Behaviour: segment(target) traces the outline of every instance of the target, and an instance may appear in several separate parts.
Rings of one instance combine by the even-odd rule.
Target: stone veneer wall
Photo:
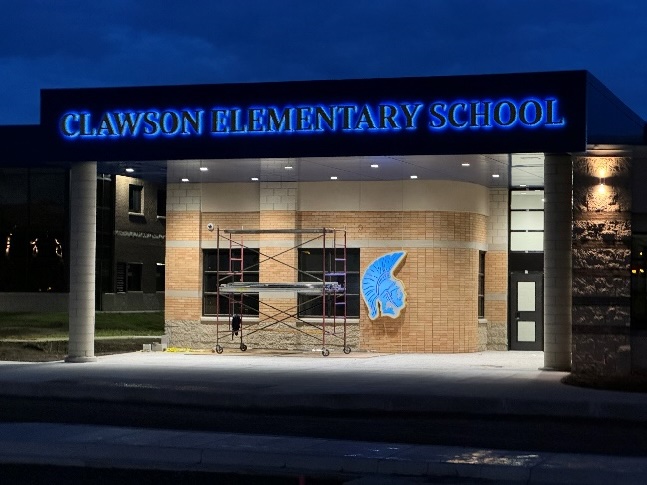
[[[582,157],[573,159],[573,299],[572,372],[581,374],[614,375],[629,374],[631,365],[630,350],[630,275],[631,241],[631,160],[627,158]],[[605,177],[604,186],[600,185],[600,176]]]
[[[502,189],[489,189],[489,216],[487,220],[487,250],[485,262],[485,321],[479,321],[479,350],[497,350],[502,351],[508,349],[508,233],[509,191],[506,187]]]

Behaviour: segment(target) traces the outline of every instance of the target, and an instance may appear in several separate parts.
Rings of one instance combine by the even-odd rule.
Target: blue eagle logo
[[[393,318],[397,318],[406,304],[406,295],[402,281],[394,277],[393,273],[397,267],[404,259],[406,255],[406,251],[398,251],[386,254],[374,260],[367,268],[362,277],[361,284],[362,296],[369,310],[369,319],[374,320],[381,315]]]

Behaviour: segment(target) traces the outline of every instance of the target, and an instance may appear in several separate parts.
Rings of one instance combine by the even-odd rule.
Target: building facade
[[[133,204],[133,195],[151,192],[143,185],[128,181],[129,216],[119,237],[135,237],[140,216],[160,224],[145,237],[160,237],[165,222],[165,322],[171,345],[241,352],[248,347],[331,351],[422,352],[475,352],[481,350],[543,350],[546,369],[616,375],[644,369],[645,284],[642,254],[647,209],[639,182],[647,156],[644,122],[586,71],[502,75],[104,89],[44,90],[41,95],[41,127],[19,130],[22,136],[39,136],[50,163],[69,164],[71,176],[70,219],[70,336],[72,361],[92,360],[92,304],[86,293],[95,282],[87,263],[94,255],[95,214],[96,185],[87,180],[97,169],[123,176],[126,167],[134,167],[129,176],[145,180],[144,173],[166,180],[165,216],[149,214]],[[145,256],[127,255],[115,269],[123,286],[137,276],[136,260]],[[14,160],[44,160],[42,155],[16,149]],[[159,268],[162,263],[152,250],[146,253]],[[125,186],[114,193],[125,200]]]

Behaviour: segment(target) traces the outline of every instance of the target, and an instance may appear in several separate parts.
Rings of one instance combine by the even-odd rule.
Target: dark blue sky
[[[647,0],[241,0],[237,1],[193,0],[168,2],[157,0],[113,0],[99,3],[86,0],[23,0],[4,3],[0,23],[0,124],[39,123],[39,92],[41,88],[145,85],[443,75],[588,69],[643,118],[647,120]]]

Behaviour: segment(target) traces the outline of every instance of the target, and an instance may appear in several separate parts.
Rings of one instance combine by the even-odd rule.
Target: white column
[[[97,167],[95,162],[74,163],[71,169],[70,180],[70,275],[69,316],[69,344],[66,362],[92,362],[96,360],[94,353],[95,311],[96,208]]]
[[[544,169],[545,200],[544,205],[544,370],[567,371],[571,369],[572,297],[572,162],[570,156],[562,155],[546,155]]]

